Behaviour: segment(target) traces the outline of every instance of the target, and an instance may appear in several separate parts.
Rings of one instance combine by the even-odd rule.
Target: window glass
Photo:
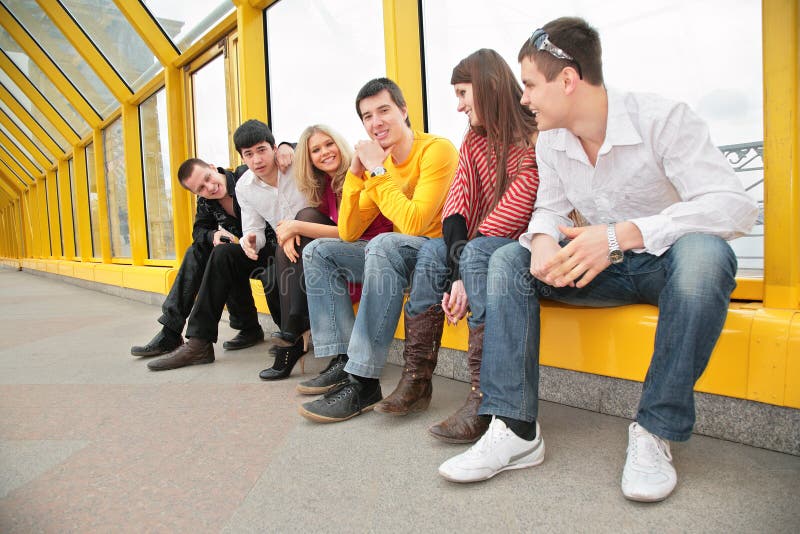
[[[92,257],[99,257],[101,254],[100,234],[99,219],[99,205],[94,155],[94,147],[92,142],[86,146],[85,153],[87,173],[87,180],[90,214],[90,221],[92,241]]]
[[[3,101],[0,101],[0,108],[10,121],[16,124],[16,125],[31,142],[46,156],[52,159],[52,155],[31,131],[11,110]]]
[[[719,146],[744,144],[751,155],[756,154],[754,167],[763,167],[760,158],[763,142],[761,4],[760,0],[709,0],[698,3],[687,3],[670,0],[612,0],[600,3],[571,0],[555,3],[527,3],[514,0],[496,0],[490,3],[477,0],[423,0],[423,18],[428,121],[430,131],[449,137],[458,147],[467,128],[466,117],[456,111],[457,102],[449,82],[453,67],[462,59],[480,47],[493,48],[505,58],[515,73],[519,74],[517,55],[522,44],[536,28],[559,16],[582,16],[600,32],[603,51],[604,78],[608,87],[634,91],[652,92],[687,103],[709,124],[712,141]],[[763,269],[763,228],[759,224],[751,237],[740,238],[731,243],[740,259],[740,270]],[[746,188],[763,205],[763,169],[737,173]],[[725,150],[732,164],[739,158],[737,150]]]
[[[12,161],[16,163],[22,171],[22,176],[16,170],[9,167],[7,168],[20,180],[22,184],[26,186],[34,181],[33,177],[26,166],[8,150],[6,146],[0,145],[0,154],[7,158],[7,161]]]
[[[162,69],[161,65],[143,40],[114,3],[103,0],[61,0],[61,2],[99,50],[108,60],[123,79],[135,91]]]
[[[55,203],[57,210],[56,217],[56,223],[60,229],[59,233],[61,249],[61,255],[65,256],[64,237],[64,229],[62,225],[61,202],[61,183],[63,178],[56,170],[55,177],[56,178],[55,185]]]
[[[386,75],[382,3],[378,1],[344,0],[333,2],[322,0],[294,0],[290,2],[278,2],[266,10],[267,26],[271,121],[277,140],[296,140],[304,128],[314,123],[324,123],[334,128],[352,142],[365,138],[364,129],[355,111],[354,102],[359,89],[370,79]],[[356,76],[350,75],[350,66],[355,66]]]
[[[169,148],[167,132],[166,95],[164,90],[160,90],[141,104],[139,113],[141,125],[145,200],[149,257],[153,259],[175,259],[173,232],[172,209],[172,189],[169,159]]]
[[[118,107],[118,103],[108,89],[78,52],[39,6],[35,0],[4,0],[4,4],[19,22],[59,68],[63,70],[65,75],[78,89],[99,114],[106,117],[110,111]]]
[[[62,134],[58,131],[52,123],[28,98],[10,77],[4,71],[0,70],[0,82],[14,97],[17,101],[33,118],[44,130],[47,135],[63,150],[66,150],[69,144]],[[15,116],[15,113],[9,116]]]
[[[194,0],[190,2],[180,2],[173,0],[145,0],[144,3],[165,32],[182,53],[227,15],[235,9],[231,0]]]
[[[14,39],[0,26],[0,47],[8,57],[55,108],[64,119],[81,137],[90,131],[90,126],[78,113],[52,82],[28,55],[19,47]]]
[[[76,198],[76,193],[74,169],[74,158],[70,158],[68,161],[69,183],[70,187],[73,226],[72,231],[75,255],[76,259],[81,256],[80,247],[78,215],[78,208]]]
[[[191,74],[194,116],[195,155],[208,163],[221,167],[232,167],[230,145],[228,129],[225,69],[224,58],[221,54]]]
[[[28,149],[21,145],[18,139],[2,124],[0,124],[0,129],[19,150],[32,162],[39,171],[43,170],[41,166],[38,161],[34,158]]]
[[[131,257],[127,204],[126,173],[121,118],[113,122],[103,131],[105,178],[106,182],[107,202],[111,242],[111,253],[113,257]]]

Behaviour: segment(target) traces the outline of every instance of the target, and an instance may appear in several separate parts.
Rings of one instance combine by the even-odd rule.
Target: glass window
[[[19,143],[18,139],[2,124],[0,124],[0,129],[23,154],[32,162],[39,171],[43,170],[39,163],[25,147]]]
[[[296,140],[304,128],[315,123],[326,123],[354,142],[365,137],[364,129],[354,109],[354,101],[359,89],[370,79],[386,75],[382,3],[359,0],[341,0],[334,2],[319,0],[295,0],[290,2],[278,2],[266,10],[267,24],[270,102],[277,103],[270,108],[271,122],[278,140]],[[350,65],[357,65],[357,76],[350,76],[348,70]],[[309,61],[313,61],[313,68],[308,67]]]
[[[152,259],[175,259],[172,212],[172,196],[166,109],[166,95],[164,90],[160,90],[140,105],[140,118],[142,138],[142,150],[148,246],[148,256]]]
[[[64,96],[38,66],[17,44],[15,40],[2,28],[0,28],[0,46],[8,57],[54,107],[75,132],[82,136],[88,133],[91,129],[89,125],[77,112]]]
[[[121,119],[117,119],[103,130],[104,159],[108,214],[111,237],[111,253],[113,257],[131,257],[127,202],[126,173]]]
[[[135,91],[152,78],[162,67],[149,48],[113,2],[93,0],[61,0],[61,2],[80,26],[128,85]]]
[[[191,74],[191,78],[194,118],[195,156],[207,162],[222,167],[232,167],[230,140],[227,116],[227,99],[224,57],[221,54]]]
[[[74,170],[74,158],[69,158],[68,163],[69,180],[72,212],[73,227],[72,229],[75,257],[79,258],[81,254],[80,247],[78,213],[78,207],[76,199],[76,194]]]
[[[99,205],[94,155],[94,147],[92,142],[86,146],[85,152],[87,175],[88,196],[90,213],[90,221],[92,241],[92,257],[99,257],[101,254],[100,234],[99,219]]]
[[[4,0],[4,4],[19,22],[59,68],[63,70],[65,75],[78,89],[98,113],[105,117],[112,110],[119,105],[109,90],[99,78],[89,65],[39,6],[35,0]]]
[[[66,139],[55,127],[45,115],[41,113],[38,107],[34,106],[28,98],[22,91],[4,71],[0,70],[0,82],[14,97],[25,110],[28,111],[35,121],[42,127],[45,132],[62,150],[66,150],[70,146]]]
[[[39,140],[31,131],[12,111],[3,101],[0,101],[0,109],[7,117],[11,121],[16,124],[16,125],[23,133],[40,151],[44,155],[52,159],[52,155],[50,153]]]
[[[2,145],[0,145],[1,154],[7,158],[6,162],[7,161],[13,161],[19,166],[23,173],[20,177],[19,173],[16,170],[9,168],[22,182],[27,187],[28,183],[32,183],[34,180],[33,176],[29,172],[27,167],[20,162],[20,160],[10,153],[6,147]]]
[[[195,0],[191,2],[177,2],[173,0],[145,0],[144,4],[150,11],[163,30],[172,40],[181,52],[185,51],[217,23],[234,10],[234,6],[231,0]]]
[[[60,229],[59,233],[61,246],[61,255],[65,257],[64,236],[64,229],[62,224],[61,201],[61,181],[65,178],[56,171],[55,176],[56,180],[55,183],[55,187],[57,214],[57,224]]]
[[[595,3],[573,0],[556,3],[523,3],[516,0],[498,0],[490,3],[477,0],[423,0],[423,25],[429,130],[450,138],[458,147],[467,128],[466,117],[456,111],[457,103],[449,81],[453,66],[480,47],[494,48],[505,58],[515,73],[519,73],[517,55],[522,44],[536,28],[557,17],[574,15],[583,17],[599,31],[602,41],[604,77],[607,86],[624,90],[652,92],[687,103],[709,124],[712,139],[718,146],[746,144],[753,155],[763,149],[763,116],[761,6],[760,0],[744,0],[732,3],[726,0],[709,0],[699,3],[684,3],[665,0],[646,2],[623,0]],[[734,240],[731,244],[739,256],[741,269],[763,269],[763,227],[757,225],[751,237]],[[763,169],[737,173],[752,195],[763,205]],[[729,153],[727,158],[734,164],[738,157]]]

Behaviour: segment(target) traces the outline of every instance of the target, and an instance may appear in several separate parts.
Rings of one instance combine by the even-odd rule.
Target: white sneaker
[[[542,463],[544,459],[545,449],[538,422],[536,426],[536,438],[532,441],[527,441],[519,437],[510,430],[502,420],[493,417],[488,429],[476,444],[465,452],[449,459],[439,467],[439,474],[448,480],[455,482],[472,482],[486,480],[502,471],[536,466]]]
[[[635,422],[629,426],[629,439],[627,451],[627,457],[622,476],[621,488],[625,497],[631,500],[645,502],[653,502],[662,500],[669,496],[677,484],[677,475],[673,466],[669,443],[661,438],[652,434]]]

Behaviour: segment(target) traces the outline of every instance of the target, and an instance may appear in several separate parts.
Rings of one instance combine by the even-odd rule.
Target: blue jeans
[[[695,420],[693,387],[705,369],[726,320],[730,296],[735,286],[736,258],[729,245],[720,238],[705,234],[690,234],[679,238],[663,256],[626,252],[623,263],[610,266],[584,288],[557,288],[546,285],[530,275],[530,252],[518,244],[507,245],[493,255],[489,264],[486,326],[480,384],[484,395],[479,413],[505,416],[531,422],[538,416],[539,347],[540,331],[540,298],[584,306],[603,307],[645,302],[659,307],[659,315],[652,358],[644,383],[636,420],[650,432],[668,440],[683,441],[690,437]]]
[[[429,239],[391,232],[378,235],[369,241],[347,242],[329,238],[317,239],[305,247],[303,254],[311,326],[316,356],[323,357],[346,353],[349,358],[345,371],[362,377],[379,378],[388,356],[388,350],[398,322],[405,290],[410,284],[419,248]],[[357,317],[353,312],[346,282],[362,283],[362,294]]]
[[[442,238],[428,240],[422,247],[419,252],[410,295],[405,308],[407,314],[412,317],[421,314],[431,307],[441,302],[448,279],[447,266],[447,249]],[[468,299],[471,313],[467,319],[470,328],[474,328],[484,323],[485,319],[487,271],[491,255],[499,248],[513,242],[511,239],[499,237],[478,237],[467,242],[462,252],[459,264],[460,278],[464,284]]]

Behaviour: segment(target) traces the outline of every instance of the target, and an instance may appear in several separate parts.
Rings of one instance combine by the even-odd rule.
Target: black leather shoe
[[[295,365],[305,353],[302,336],[295,344],[289,347],[282,347],[274,345],[270,348],[270,352],[276,357],[272,367],[261,371],[259,375],[262,380],[277,380],[289,377]]]
[[[260,325],[257,329],[245,330],[240,331],[233,339],[223,342],[223,348],[226,350],[238,350],[254,346],[264,340],[264,333]]]
[[[135,346],[131,347],[131,355],[141,357],[150,357],[157,356],[171,352],[178,348],[184,343],[183,339],[179,334],[177,337],[165,335],[163,329],[149,342],[143,346]]]
[[[204,340],[197,338],[189,338],[187,342],[171,353],[158,359],[151,361],[146,365],[153,371],[160,371],[174,369],[186,366],[193,365],[213,363],[215,359],[213,345],[210,341]]]
[[[335,357],[330,360],[327,367],[317,376],[309,380],[299,383],[296,387],[296,391],[301,394],[310,395],[322,395],[339,386],[346,384],[349,380],[349,375],[344,369],[348,359],[347,355],[342,354]]]
[[[347,383],[329,392],[319,399],[300,405],[300,415],[315,422],[327,423],[344,421],[371,410],[382,399],[380,384],[371,391],[366,391],[366,386],[351,376]]]

